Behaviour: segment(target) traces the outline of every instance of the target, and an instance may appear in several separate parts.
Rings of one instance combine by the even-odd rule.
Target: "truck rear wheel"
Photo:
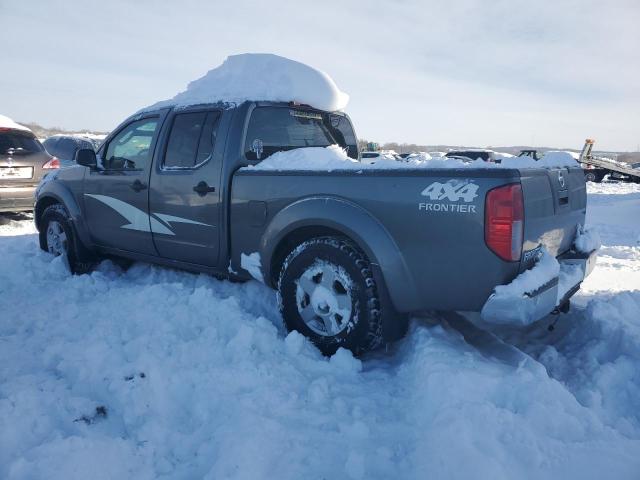
[[[43,213],[40,223],[39,241],[41,249],[50,253],[55,256],[66,255],[72,273],[77,274],[87,273],[93,268],[94,262],[86,249],[79,241],[75,235],[75,232],[69,218],[69,215],[63,205],[59,204],[53,204],[46,208]]]
[[[280,310],[289,331],[296,330],[308,337],[326,355],[331,355],[340,347],[348,348],[356,355],[375,348],[383,343],[383,315],[379,287],[375,282],[369,262],[364,253],[351,241],[338,237],[319,237],[304,242],[294,249],[286,258],[281,269],[278,284]]]

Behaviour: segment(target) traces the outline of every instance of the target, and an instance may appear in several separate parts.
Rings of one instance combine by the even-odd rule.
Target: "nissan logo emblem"
[[[565,180],[564,176],[562,172],[558,172],[558,179],[560,187],[563,188],[565,187]]]

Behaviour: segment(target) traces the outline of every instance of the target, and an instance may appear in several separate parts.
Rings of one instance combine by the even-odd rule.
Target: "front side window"
[[[162,168],[169,169],[183,169],[194,168],[206,162],[212,154],[215,144],[219,112],[212,111],[208,112],[198,112],[184,113],[175,115],[171,129]]]
[[[285,151],[305,147],[325,147],[333,144],[337,144],[348,151],[348,155],[353,158],[357,158],[357,143],[349,120],[345,117],[338,115],[308,110],[280,107],[257,107],[252,112],[247,131],[245,142],[245,155],[248,160],[259,161],[279,151]]]
[[[154,135],[157,129],[158,123],[158,118],[148,118],[133,122],[128,125],[115,136],[109,143],[107,147],[104,159],[104,169],[113,169],[140,170],[147,167],[151,159],[151,153],[150,149]]]

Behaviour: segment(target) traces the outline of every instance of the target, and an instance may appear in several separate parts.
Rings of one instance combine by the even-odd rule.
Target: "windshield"
[[[20,155],[43,152],[44,148],[40,143],[31,133],[10,130],[8,131],[0,131],[0,154],[5,154]]]
[[[358,156],[357,142],[353,129],[347,117],[341,115],[304,109],[283,107],[257,107],[252,112],[245,141],[245,157],[250,160],[261,160],[276,152],[305,147],[325,147],[336,144],[347,150],[348,155],[356,160]]]

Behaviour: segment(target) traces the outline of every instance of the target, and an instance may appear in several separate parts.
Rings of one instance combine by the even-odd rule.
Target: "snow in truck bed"
[[[250,171],[275,171],[298,170],[323,171],[346,170],[379,170],[389,169],[478,168],[489,169],[512,168],[533,168],[576,167],[580,165],[566,152],[551,152],[545,155],[542,159],[537,161],[530,157],[515,157],[503,158],[500,164],[476,160],[468,162],[444,157],[428,158],[426,156],[417,158],[408,157],[406,161],[401,161],[384,158],[371,163],[359,162],[349,157],[337,144],[326,147],[309,147],[279,152],[268,157],[257,164],[243,168]]]

